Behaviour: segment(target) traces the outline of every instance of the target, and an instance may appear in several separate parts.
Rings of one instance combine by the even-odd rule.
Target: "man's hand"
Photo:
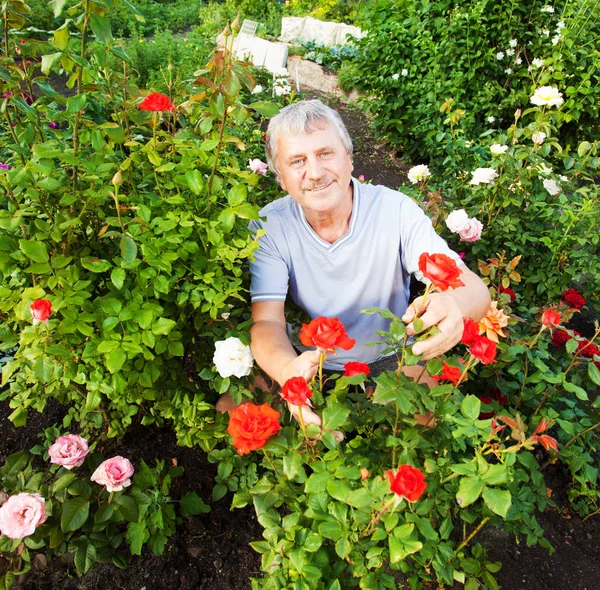
[[[320,353],[318,349],[316,350],[307,351],[294,358],[284,366],[281,372],[280,383],[282,388],[286,381],[294,377],[303,377],[309,384],[317,372],[319,367]]]
[[[427,296],[425,302],[422,297],[416,298],[407,309],[401,320],[407,324],[407,333],[411,336],[415,335],[413,321],[418,309],[418,317],[422,320],[424,331],[433,326],[437,326],[439,333],[417,343],[413,347],[413,354],[422,355],[424,360],[429,360],[447,351],[460,342],[463,332],[463,314],[457,302],[451,295],[444,293],[434,293]]]

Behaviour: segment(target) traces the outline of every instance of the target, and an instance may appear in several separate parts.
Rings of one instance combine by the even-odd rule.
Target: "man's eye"
[[[296,159],[292,161],[292,166],[293,164],[295,166],[300,164],[304,161],[301,159]]]

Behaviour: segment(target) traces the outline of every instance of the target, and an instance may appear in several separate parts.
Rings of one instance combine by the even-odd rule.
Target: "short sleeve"
[[[429,218],[415,202],[404,194],[404,198],[402,202],[400,216],[400,227],[402,264],[408,273],[415,275],[417,279],[422,280],[423,276],[418,267],[419,256],[424,253],[442,253],[455,260],[458,264],[462,264],[460,256],[449,248],[445,240],[436,233]]]
[[[252,302],[265,301],[285,301],[287,296],[289,281],[289,268],[281,253],[272,234],[277,232],[267,224],[260,221],[252,221],[249,226],[252,232],[256,233],[259,229],[263,229],[267,232],[258,239],[259,247],[254,254],[254,259],[250,261],[251,281],[250,289]]]

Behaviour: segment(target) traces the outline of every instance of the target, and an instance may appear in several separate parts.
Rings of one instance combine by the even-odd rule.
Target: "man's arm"
[[[281,386],[290,378],[300,376],[305,378],[309,382],[318,370],[320,354],[318,350],[310,351],[298,355],[292,346],[287,335],[283,301],[261,301],[252,304],[252,313],[253,323],[250,331],[251,337],[251,350],[258,365]]]
[[[460,342],[463,332],[463,317],[470,317],[477,321],[483,317],[489,308],[491,300],[487,287],[479,277],[465,266],[459,265],[462,272],[461,279],[465,286],[454,289],[449,289],[442,293],[434,293],[428,296],[419,313],[425,330],[435,325],[440,329],[439,333],[415,344],[413,348],[414,353],[423,355],[424,361],[433,358],[447,351]],[[402,319],[407,325],[407,332],[411,335],[415,334],[412,322],[423,298],[419,297],[408,307]]]

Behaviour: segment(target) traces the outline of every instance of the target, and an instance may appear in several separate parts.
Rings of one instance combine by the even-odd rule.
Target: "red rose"
[[[262,448],[270,437],[278,432],[280,428],[279,419],[280,414],[266,403],[260,406],[250,403],[246,403],[232,410],[227,431],[232,437],[233,444],[239,454],[244,455],[254,450]]]
[[[312,393],[306,381],[303,377],[294,377],[287,380],[283,386],[282,391],[282,395],[284,399],[293,405],[298,406],[306,406],[308,399],[312,397]]]
[[[349,362],[344,365],[345,370],[344,375],[346,377],[350,377],[356,375],[363,374],[367,377],[370,373],[370,368],[368,364],[360,362]]]
[[[32,314],[33,318],[33,325],[37,324],[38,322],[42,322],[46,323],[52,312],[52,305],[50,301],[46,299],[38,299],[33,302],[30,306],[30,310]]]
[[[174,106],[166,95],[159,93],[154,92],[147,96],[140,104],[140,110],[153,111],[153,112],[164,111],[168,111],[173,112]]]
[[[586,303],[585,299],[583,297],[579,292],[572,288],[571,288],[564,291],[561,296],[562,300],[570,307],[579,310],[583,308]]]
[[[505,406],[508,402],[508,396],[502,394],[502,392],[499,388],[495,387],[489,391],[489,396],[478,396],[482,404],[489,405],[494,401],[498,402],[500,406]],[[493,417],[495,413],[493,410],[489,412],[480,412],[479,419],[481,420],[488,419]]]
[[[565,346],[566,342],[570,340],[573,337],[565,331],[560,329],[554,331],[551,338],[553,343],[555,347],[560,348]],[[577,331],[573,331],[575,336],[579,336],[579,333]]]
[[[548,309],[543,312],[541,320],[542,325],[548,327],[555,327],[559,325],[561,320],[559,312],[552,309]]]
[[[335,355],[335,348],[341,348],[344,350],[349,350],[354,346],[356,341],[347,336],[344,325],[340,322],[338,318],[327,318],[323,316],[319,316],[313,320],[308,324],[303,324],[300,333],[300,341],[306,346],[315,346],[324,351],[334,353]]]
[[[495,361],[495,358],[497,350],[496,343],[486,337],[482,336],[476,339],[472,344],[470,348],[471,354],[481,361],[484,364],[489,364]]]
[[[592,343],[589,340],[585,339],[578,342],[578,352],[580,356],[592,359],[596,355],[600,355],[600,352],[596,346],[596,345]]]
[[[500,285],[498,289],[499,292],[502,293],[508,294],[511,302],[514,302],[516,298],[516,294],[515,293],[511,288],[507,287],[506,288],[501,285]]]
[[[421,497],[427,486],[423,472],[409,465],[400,465],[396,474],[391,470],[386,471],[385,474],[388,478],[390,483],[390,490],[397,495],[405,497],[410,502],[415,502]]]
[[[454,367],[447,364],[444,359],[442,371],[440,375],[434,375],[433,378],[437,381],[444,380],[452,382],[453,385],[456,386],[461,376],[462,372],[459,368]]]
[[[444,291],[450,288],[456,288],[465,285],[459,278],[462,272],[458,267],[455,261],[446,255],[439,253],[432,254],[424,253],[419,258],[419,269],[425,277],[431,281],[440,291]]]
[[[464,325],[462,339],[461,337],[461,342],[469,346],[479,337],[479,325],[476,321],[471,318],[463,318]]]

